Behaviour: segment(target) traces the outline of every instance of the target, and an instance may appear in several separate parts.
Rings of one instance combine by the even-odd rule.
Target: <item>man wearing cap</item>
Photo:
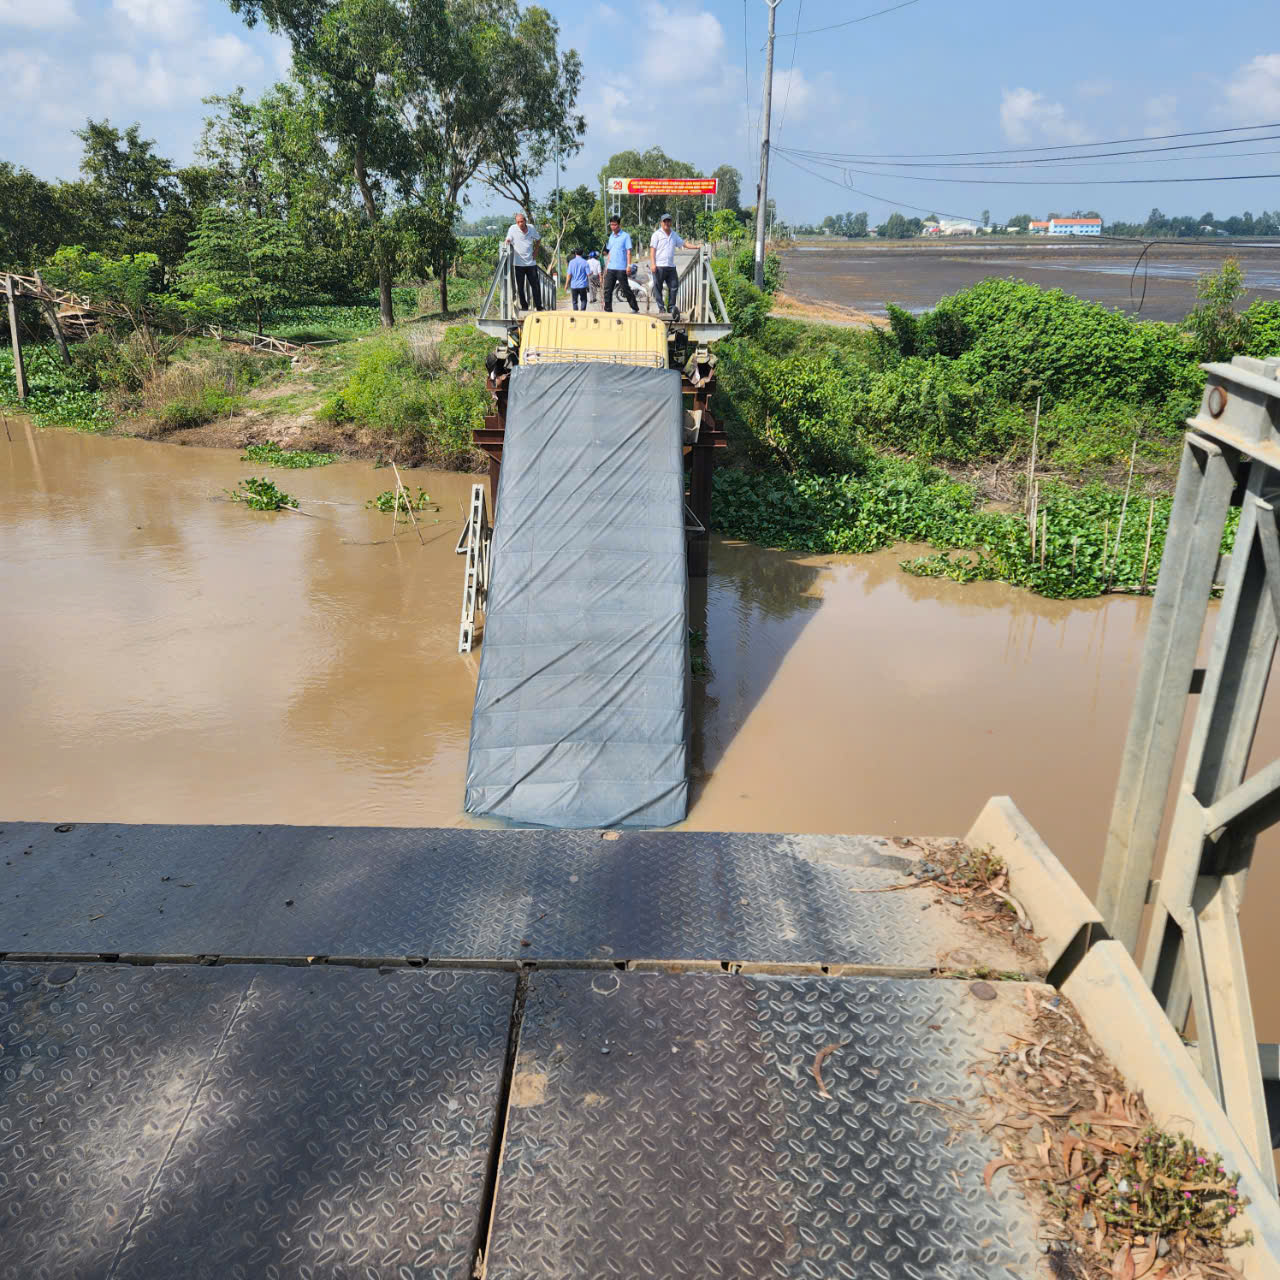
[[[531,305],[534,310],[541,310],[540,288],[536,263],[536,249],[541,240],[538,231],[526,218],[522,210],[516,216],[506,235],[506,242],[511,244],[520,307],[527,310]],[[526,302],[526,287],[528,298]]]
[[[616,214],[609,219],[610,235],[606,244],[607,257],[604,275],[604,311],[611,312],[615,287],[620,288],[633,313],[638,313],[639,307],[629,282],[633,244],[629,234],[621,230],[620,218]]]
[[[674,313],[678,289],[678,274],[675,262],[675,251],[686,244],[680,235],[672,229],[672,214],[664,213],[661,218],[659,227],[652,234],[650,246],[650,262],[659,312],[665,311]],[[663,301],[664,284],[667,292],[667,306]]]

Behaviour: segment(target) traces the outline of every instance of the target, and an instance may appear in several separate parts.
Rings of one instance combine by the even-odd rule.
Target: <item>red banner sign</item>
[[[658,178],[654,179],[610,178],[608,182],[609,194],[641,196],[699,196],[716,195],[718,191],[718,180],[714,178]]]

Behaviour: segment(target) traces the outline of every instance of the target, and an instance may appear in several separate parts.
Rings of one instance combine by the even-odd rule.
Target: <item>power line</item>
[[[781,38],[792,36],[796,37],[838,29],[857,24],[916,4],[920,0],[902,0],[902,2],[853,19],[815,28],[786,33]],[[796,20],[799,22],[799,12]]]
[[[1273,173],[1233,174],[1193,177],[1180,177],[1112,179],[1079,178],[1067,179],[1007,179],[968,177],[931,177],[923,175],[897,173],[890,176],[900,179],[938,183],[977,185],[1048,185],[1071,186],[1120,185],[1151,185],[1279,179],[1280,172]],[[887,176],[872,170],[866,170],[851,166],[833,166],[843,168],[845,173],[856,173],[868,176]]]
[[[903,168],[986,168],[1027,165],[1048,165],[1065,160],[1075,161],[1155,154],[1245,144],[1253,142],[1280,139],[1280,134],[1264,134],[1240,139],[1217,139],[1205,142],[1185,143],[1162,147],[1136,148],[1130,150],[1101,152],[1079,155],[1057,155],[1009,160],[931,161],[881,160],[865,159],[840,153],[815,151],[811,150],[805,152],[811,159]]]
[[[860,162],[878,160],[941,160],[980,156],[995,156],[1027,154],[1055,151],[1067,152],[1085,148],[1117,146],[1131,143],[1164,141],[1181,138],[1210,136],[1255,131],[1263,129],[1280,129],[1280,121],[1222,129],[1190,131],[1145,137],[1133,137],[1084,143],[955,152],[951,153],[825,153],[841,158]],[[1244,138],[1237,141],[1250,142],[1256,138]]]

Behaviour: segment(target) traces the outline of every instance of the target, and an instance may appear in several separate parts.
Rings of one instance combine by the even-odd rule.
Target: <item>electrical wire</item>
[[[1185,176],[1113,179],[1085,178],[1057,179],[1008,179],[977,177],[941,177],[898,173],[887,175],[899,179],[934,183],[961,184],[973,186],[1001,185],[1038,186],[1046,185],[1090,187],[1100,185],[1154,185],[1280,179],[1280,172],[1244,174],[1225,174],[1189,177]],[[885,174],[848,165],[840,166],[845,172],[873,176],[886,176]]]
[[[1145,137],[1132,137],[1072,144],[939,153],[824,153],[831,156],[856,162],[878,160],[940,160],[982,156],[996,156],[1026,154],[1054,151],[1068,152],[1088,148],[1117,146],[1134,143],[1168,141],[1181,138],[1219,136],[1230,133],[1252,132],[1264,129],[1280,129],[1280,121],[1244,126],[1196,131],[1189,131]],[[1247,142],[1258,140],[1254,138],[1245,138],[1238,141]]]
[[[1088,239],[1143,246],[1132,271],[1130,282],[1130,299],[1134,298],[1134,283],[1139,265],[1144,268],[1142,291],[1135,314],[1141,314],[1145,301],[1149,273],[1146,267],[1146,260],[1151,248],[1161,245],[1175,245],[1185,248],[1185,242],[1157,238],[1149,240],[1138,237],[1130,237],[1104,234]],[[924,207],[901,202],[853,187],[846,178],[841,182],[809,168],[793,159],[787,150],[779,150],[780,157],[795,167],[829,184],[898,209],[907,209],[913,212],[925,212]],[[971,216],[942,211],[942,215],[956,220],[978,224],[979,220]],[[930,216],[938,216],[938,209],[929,210]]]
[[[781,38],[813,34],[834,30],[857,24],[916,4],[920,0],[902,0],[902,2],[849,20],[814,28],[785,33]],[[796,18],[799,23],[799,11]]]
[[[1028,165],[1049,165],[1064,161],[1075,162],[1186,151],[1280,139],[1280,134],[1265,134],[1241,139],[1218,139],[1206,142],[1177,144],[1173,146],[1138,148],[1120,151],[1100,152],[1082,155],[1055,155],[1011,160],[959,161],[902,161],[861,159],[836,153],[808,150],[803,153],[813,160],[839,161],[843,164],[870,164],[878,167],[939,169],[946,168],[987,168]]]

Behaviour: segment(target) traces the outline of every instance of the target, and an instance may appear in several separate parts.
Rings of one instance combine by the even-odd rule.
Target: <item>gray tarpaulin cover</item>
[[[467,771],[466,810],[524,823],[566,827],[675,824],[687,815],[688,602],[684,522],[681,381],[679,371],[599,364],[540,364],[512,371],[492,552],[492,568]]]

